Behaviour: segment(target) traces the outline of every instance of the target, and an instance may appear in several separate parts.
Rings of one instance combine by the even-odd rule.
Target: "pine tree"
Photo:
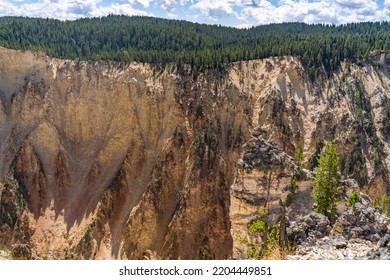
[[[304,158],[303,151],[303,142],[301,139],[298,143],[298,146],[295,152],[294,157],[295,160],[299,171],[302,169],[303,165]]]
[[[319,164],[315,171],[315,185],[313,191],[315,201],[317,205],[315,211],[324,215],[331,219],[335,217],[336,213],[337,184],[339,168],[339,156],[337,152],[336,148],[332,143],[328,143],[323,154],[319,157]]]
[[[384,214],[387,215],[388,213],[387,205],[388,199],[388,197],[386,193],[382,196],[381,201],[381,207]]]

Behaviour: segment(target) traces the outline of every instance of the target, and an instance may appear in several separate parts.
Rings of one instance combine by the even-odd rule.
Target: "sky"
[[[118,0],[114,1],[108,0],[0,0],[0,16],[21,16],[49,18],[54,18],[62,20],[73,20],[79,18],[105,16],[109,14],[140,15],[185,20],[196,22],[229,26],[244,28],[271,23],[292,22],[345,24],[344,23],[367,21],[390,21],[390,0]]]

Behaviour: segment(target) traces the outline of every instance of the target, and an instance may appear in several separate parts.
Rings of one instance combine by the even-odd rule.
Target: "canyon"
[[[390,54],[383,52],[371,53],[368,59],[355,64],[346,62],[330,77],[321,76],[312,82],[298,58],[286,56],[231,63],[224,72],[206,71],[195,77],[190,74],[189,66],[180,75],[174,65],[161,66],[136,62],[63,60],[49,57],[43,52],[23,51],[0,48],[0,249],[10,249],[16,244],[27,244],[31,251],[31,258],[64,259],[214,259],[245,258],[245,246],[236,240],[248,234],[247,228],[266,205],[275,216],[287,200],[292,177],[298,173],[298,191],[293,202],[284,208],[290,220],[310,212],[314,203],[311,194],[314,176],[312,171],[325,144],[333,140],[340,155],[340,179],[347,194],[356,189],[371,199],[378,199],[390,191]],[[293,157],[299,141],[303,143],[304,169],[299,168]]]

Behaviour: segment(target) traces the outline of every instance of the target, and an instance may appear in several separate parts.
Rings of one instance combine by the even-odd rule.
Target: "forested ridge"
[[[353,23],[344,25],[334,25],[294,23],[273,24],[244,29],[194,23],[184,21],[145,17],[112,16],[100,18],[81,19],[74,21],[61,21],[53,19],[6,17],[0,18],[0,45],[8,48],[28,50],[43,50],[53,57],[88,60],[96,60],[107,59],[121,61],[136,61],[160,64],[175,63],[181,71],[185,63],[191,65],[191,71],[197,73],[206,69],[222,70],[229,62],[264,58],[274,56],[291,55],[300,57],[312,79],[321,73],[331,73],[339,67],[341,61],[347,60],[355,62],[365,58],[370,51],[379,50],[390,51],[390,22],[380,22]]]

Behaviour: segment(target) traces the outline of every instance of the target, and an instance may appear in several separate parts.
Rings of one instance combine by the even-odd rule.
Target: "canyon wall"
[[[114,259],[162,258],[167,259],[224,259],[233,257],[236,232],[241,232],[261,207],[264,195],[274,202],[284,199],[295,166],[292,157],[299,141],[303,142],[306,167],[311,170],[317,163],[317,158],[326,142],[333,140],[338,147],[341,159],[341,177],[355,179],[365,193],[378,198],[389,190],[390,148],[389,144],[390,96],[389,57],[384,53],[375,53],[366,63],[346,64],[331,77],[310,81],[298,59],[286,57],[234,63],[224,73],[206,72],[196,77],[186,74],[178,74],[173,66],[160,67],[139,63],[124,63],[108,61],[88,62],[53,59],[41,53],[0,48],[0,248],[11,248],[13,244],[28,244],[35,258]],[[243,166],[245,157],[256,162],[256,151],[271,142],[275,152],[283,157],[258,158],[259,165]],[[270,185],[269,177],[281,178]]]

